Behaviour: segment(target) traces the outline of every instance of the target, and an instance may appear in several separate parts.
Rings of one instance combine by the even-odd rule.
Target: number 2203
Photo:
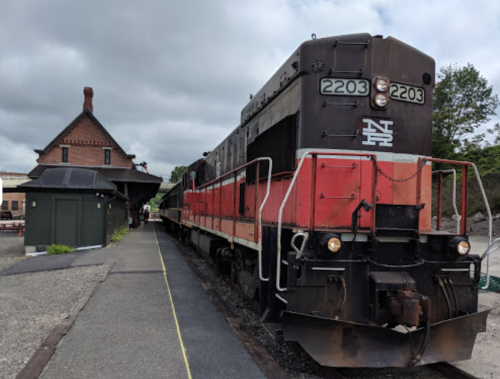
[[[425,93],[423,88],[416,87],[397,83],[391,83],[390,92],[390,98],[396,100],[415,103],[420,104],[424,104],[425,100]]]
[[[321,94],[326,95],[332,95],[355,96],[363,96],[368,95],[369,91],[369,81],[362,79],[343,79],[323,78],[321,81]]]

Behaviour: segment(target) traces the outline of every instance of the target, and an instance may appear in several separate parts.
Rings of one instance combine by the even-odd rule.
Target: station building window
[[[111,151],[106,149],[106,150],[103,151],[105,152],[104,163],[106,165],[110,165],[110,155]]]
[[[1,208],[2,211],[7,211],[8,209],[8,201],[4,200],[2,203]]]
[[[67,163],[68,161],[68,148],[66,147],[62,147],[62,161],[63,163]]]
[[[14,211],[18,211],[19,209],[18,201],[12,201],[12,206],[11,210]]]

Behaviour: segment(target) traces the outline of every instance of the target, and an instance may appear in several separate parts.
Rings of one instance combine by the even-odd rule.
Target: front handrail
[[[493,245],[492,244],[492,217],[491,212],[487,198],[476,166],[473,162],[471,164],[475,172],[475,173],[480,189],[486,208],[488,215],[488,238],[489,246]],[[489,272],[490,256],[491,255],[487,254],[487,258],[486,279],[486,283],[484,287],[482,287],[483,291],[489,287],[489,278],[490,280]]]
[[[376,182],[376,161],[377,157],[376,154],[370,153],[359,153],[337,152],[321,152],[312,150],[304,153],[297,168],[294,173],[293,177],[280,207],[278,217],[278,225],[277,248],[277,257],[276,280],[276,289],[280,292],[284,292],[288,290],[280,286],[281,270],[281,245],[282,223],[282,213],[291,192],[307,155],[317,156],[318,155],[340,156],[363,157],[371,157],[374,169],[373,181]],[[373,189],[373,204],[375,204],[375,199],[376,193],[374,184]],[[313,192],[310,196],[316,196]],[[313,208],[310,212],[314,212]]]
[[[455,169],[451,169],[449,170],[442,170],[432,171],[432,175],[437,174],[439,175],[438,194],[438,212],[437,210],[438,223],[437,230],[440,230],[441,222],[441,193],[442,184],[441,182],[442,178],[442,174],[446,174],[451,173],[453,174],[453,186],[452,201],[455,214],[456,218],[456,230],[457,234],[460,233],[460,217],[456,203],[456,183],[457,175]]]
[[[467,206],[467,192],[468,178],[467,167],[472,165],[481,192],[488,216],[488,245],[492,246],[492,217],[489,205],[479,173],[475,164],[471,162],[461,161],[457,161],[433,158],[426,158],[427,161],[431,162],[457,165],[461,165],[463,169],[462,176],[462,228],[461,233],[466,235]],[[486,285],[480,289],[487,289],[489,286],[489,260],[490,254],[485,255],[487,259],[486,276]],[[420,199],[420,187],[417,190],[417,203]]]

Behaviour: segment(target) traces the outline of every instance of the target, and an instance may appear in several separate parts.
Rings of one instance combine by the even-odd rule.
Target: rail
[[[453,186],[452,201],[456,218],[456,232],[459,233],[460,231],[460,215],[459,215],[456,203],[456,180],[457,178],[455,169],[448,170],[439,170],[431,172],[434,175],[438,175],[438,188],[437,211],[437,221],[436,230],[441,231],[442,215],[442,179],[444,174],[453,173]]]
[[[282,223],[282,216],[285,205],[297,179],[299,173],[303,165],[306,156],[311,155],[312,157],[312,167],[315,167],[317,163],[317,155],[359,157],[370,157],[372,161],[373,170],[372,200],[375,205],[376,195],[376,190],[375,192],[377,174],[376,169],[376,154],[370,153],[359,153],[337,152],[320,152],[312,150],[304,153],[297,167],[279,210],[278,219],[277,253],[276,284],[276,289],[280,292],[285,292],[288,288],[282,288],[280,284],[281,272],[281,245]],[[314,205],[316,188],[316,170],[312,170],[312,174],[311,205],[310,231],[314,229]],[[373,217],[372,228],[375,228],[375,212],[373,212]]]
[[[472,165],[481,192],[488,216],[488,246],[492,247],[492,217],[489,205],[479,173],[475,164],[471,162],[466,162],[432,158],[424,158],[429,162],[448,164],[462,166],[462,207],[461,230],[460,229],[461,234],[466,234],[467,219],[468,173],[468,167]],[[487,289],[489,286],[489,274],[490,254],[483,254],[482,258],[486,257],[487,261],[486,270],[486,285],[481,289]],[[419,172],[417,176],[417,205],[420,205],[421,187],[421,172]],[[420,164],[423,158],[419,158],[419,162]]]
[[[193,191],[198,191],[205,188],[205,194],[208,186],[213,186],[214,192],[215,195],[215,184],[219,183],[219,198],[219,231],[221,230],[222,222],[222,211],[221,207],[222,201],[222,185],[223,179],[231,175],[234,175],[234,194],[236,194],[237,187],[237,176],[239,171],[251,165],[256,164],[255,199],[255,206],[257,212],[258,200],[258,195],[260,178],[259,174],[260,162],[268,160],[269,164],[267,179],[267,186],[266,193],[258,212],[258,217],[256,216],[254,231],[254,237],[257,244],[259,272],[259,279],[262,281],[269,281],[269,278],[265,278],[263,275],[262,262],[262,235],[261,231],[262,225],[262,215],[264,207],[269,197],[270,191],[270,187],[272,176],[272,159],[269,157],[259,157],[239,167],[220,176],[219,177],[196,188],[194,186],[194,177],[193,180]],[[236,196],[234,196],[233,211],[233,239],[236,234]],[[212,229],[214,229],[215,212],[213,212],[212,219]],[[206,213],[205,211],[204,221],[206,227]],[[215,196],[212,196],[212,203],[214,200]],[[212,212],[213,210],[213,202],[212,204]]]

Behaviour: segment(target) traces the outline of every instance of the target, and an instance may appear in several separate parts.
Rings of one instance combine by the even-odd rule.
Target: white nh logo
[[[387,120],[380,120],[380,125],[374,121],[370,119],[362,119],[363,123],[368,124],[362,130],[362,135],[368,139],[362,141],[362,145],[377,145],[387,147],[392,147],[393,135],[393,131],[388,128],[393,125],[393,121]]]

